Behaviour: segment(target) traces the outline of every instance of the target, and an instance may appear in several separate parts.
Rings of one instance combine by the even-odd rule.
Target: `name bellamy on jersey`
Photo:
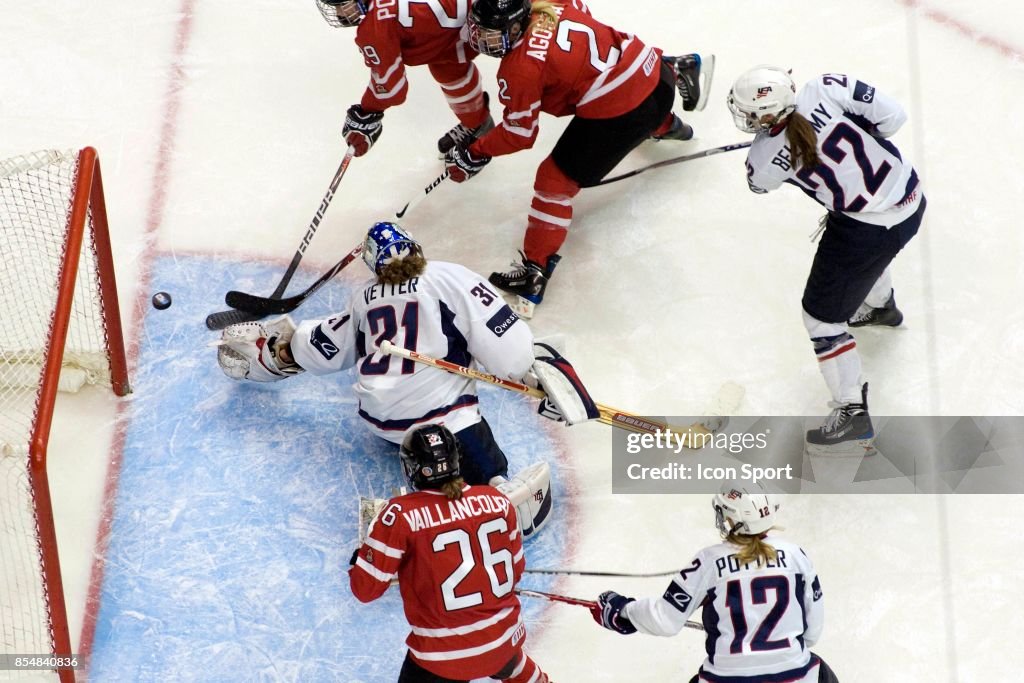
[[[499,514],[503,517],[507,512],[510,504],[508,499],[502,496],[485,495],[483,496],[468,496],[458,500],[448,500],[428,505],[419,506],[408,512],[403,512],[401,504],[396,503],[392,506],[403,515],[412,532],[417,532],[421,530],[445,525],[457,521],[486,514]]]

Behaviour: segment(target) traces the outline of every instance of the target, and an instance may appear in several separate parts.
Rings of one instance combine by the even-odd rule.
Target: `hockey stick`
[[[230,306],[240,312],[251,315],[253,320],[270,315],[278,315],[292,312],[362,253],[363,246],[361,242],[341,260],[333,266],[305,290],[294,296],[285,298],[271,297],[262,297],[234,290],[228,292],[225,297],[225,302]]]
[[[597,608],[598,603],[594,601],[585,600],[562,595],[529,589],[515,588],[514,592],[518,595],[526,597],[533,597],[545,599],[549,601],[581,606],[591,609]]]
[[[690,448],[699,449],[708,443],[710,436],[727,422],[727,417],[712,430],[698,421],[686,428],[681,428],[597,403],[600,415],[598,421],[627,431],[653,433],[658,431],[685,434],[684,445]],[[428,356],[396,346],[386,339],[380,346],[380,350],[384,353],[398,356],[456,374],[496,385],[506,389],[541,399],[547,396],[543,390],[450,362]],[[735,402],[737,408],[744,390],[737,385],[732,385],[739,393],[739,398]],[[729,408],[725,400],[718,400],[724,408]],[[718,412],[732,412],[724,409]],[[725,386],[720,393],[725,393]],[[733,397],[728,397],[730,404]]]
[[[319,226],[348,167],[355,154],[354,148],[349,146],[329,186],[290,263],[278,285],[269,298],[274,299],[280,299],[283,295]],[[210,314],[206,319],[206,324],[209,329],[214,330],[222,329],[232,324],[254,320],[262,316],[252,311],[240,310],[229,310]]]
[[[404,207],[396,213],[396,218],[401,219],[413,208],[426,198],[429,194],[445,180],[449,177],[449,172],[447,168],[428,185],[424,188],[423,192],[414,199],[406,203]]]
[[[520,596],[541,598],[549,601],[581,606],[592,610],[598,607],[598,603],[594,601],[585,600],[557,594],[529,589],[516,588],[515,593]],[[691,621],[686,621],[684,626],[693,630],[704,631],[704,627],[699,623]]]
[[[638,175],[646,171],[668,166],[683,162],[715,155],[722,153],[750,147],[752,143],[751,141],[744,142],[726,145],[705,150],[699,152],[681,156],[658,162],[639,168],[623,174],[607,178],[595,184],[595,186],[605,185]]]
[[[656,578],[669,577],[679,573],[678,570],[663,572],[635,573],[610,572],[579,570],[549,569],[536,569],[526,568],[525,573],[530,574],[596,577],[623,578]]]

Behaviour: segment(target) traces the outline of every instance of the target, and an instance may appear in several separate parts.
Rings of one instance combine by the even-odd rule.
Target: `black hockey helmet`
[[[467,22],[469,30],[469,43],[477,52],[491,56],[500,57],[508,52],[525,31],[530,21],[531,7],[531,0],[476,0],[472,4]]]
[[[400,455],[406,476],[412,486],[418,490],[439,488],[443,484],[460,476],[461,447],[451,431],[442,425],[427,425],[409,432],[404,440],[400,450]]]
[[[334,27],[353,27],[358,25],[362,20],[368,9],[371,0],[316,0],[319,10],[327,23]]]

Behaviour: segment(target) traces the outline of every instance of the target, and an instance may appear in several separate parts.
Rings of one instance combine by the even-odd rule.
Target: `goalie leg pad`
[[[495,487],[508,498],[516,509],[521,532],[525,539],[538,532],[549,518],[553,505],[550,487],[550,466],[545,461],[531,465],[517,473],[511,480],[495,482]]]
[[[548,344],[535,343],[536,355],[532,370],[539,384],[546,394],[546,398],[542,402],[537,412],[550,419],[563,420],[569,425],[596,419],[600,416],[599,410],[571,364]]]

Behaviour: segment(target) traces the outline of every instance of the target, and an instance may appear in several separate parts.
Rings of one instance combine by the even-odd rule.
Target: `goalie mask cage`
[[[99,163],[95,150],[87,147],[79,151],[47,150],[0,161],[0,375],[0,639],[0,657],[10,667],[12,655],[72,655],[47,473],[47,446],[57,389],[73,391],[88,383],[108,386],[119,396],[130,392]],[[73,670],[29,671],[0,669],[0,681],[47,678],[74,681]]]

